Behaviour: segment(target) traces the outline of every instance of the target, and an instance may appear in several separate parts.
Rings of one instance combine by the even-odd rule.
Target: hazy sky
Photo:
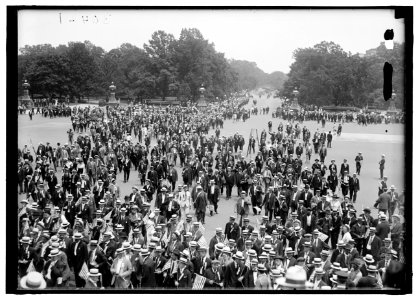
[[[292,62],[292,53],[296,48],[310,47],[322,41],[333,41],[354,54],[358,52],[363,53],[368,49],[376,47],[383,41],[383,35],[386,29],[394,29],[396,42],[404,42],[404,24],[402,19],[396,21],[393,11],[383,10],[254,10],[246,10],[77,10],[20,11],[19,16],[19,46],[49,43],[53,45],[66,44],[70,41],[83,41],[88,40],[108,51],[119,46],[123,43],[130,43],[142,48],[143,44],[147,43],[154,31],[163,30],[178,38],[182,28],[198,28],[206,39],[214,43],[217,51],[224,53],[227,58],[241,59],[255,62],[264,72],[282,71],[287,73]]]

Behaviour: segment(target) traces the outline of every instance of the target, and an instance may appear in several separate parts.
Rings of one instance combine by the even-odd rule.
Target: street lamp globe
[[[115,87],[114,83],[113,81],[109,87],[110,91],[112,91],[112,92],[116,90],[116,85]]]
[[[299,92],[297,88],[298,87],[295,87],[292,93],[293,93],[294,97],[297,98],[299,94]]]
[[[205,87],[204,89],[203,83],[199,89],[199,90],[202,95],[205,91]]]
[[[29,89],[30,88],[30,84],[26,81],[28,80],[24,80],[24,83],[22,85],[25,90]]]

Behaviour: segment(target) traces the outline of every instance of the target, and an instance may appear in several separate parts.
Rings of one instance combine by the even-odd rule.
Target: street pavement
[[[344,158],[348,160],[351,174],[355,169],[355,157],[358,152],[362,152],[364,159],[360,177],[360,189],[355,207],[359,213],[364,207],[372,207],[372,215],[377,216],[377,210],[373,209],[373,204],[377,198],[377,194],[380,174],[378,164],[381,154],[386,154],[386,163],[385,174],[388,178],[389,186],[393,184],[397,187],[397,191],[401,193],[404,182],[404,124],[385,124],[361,126],[356,123],[345,123],[343,128],[341,137],[334,136],[332,147],[329,151],[325,161],[328,166],[331,160],[335,158],[338,170]],[[49,141],[54,147],[58,141],[62,144],[68,141],[67,130],[71,128],[70,118],[45,118],[35,114],[31,122],[28,115],[18,115],[18,145],[21,150],[26,143],[30,148],[32,143],[36,150],[39,143]],[[269,105],[270,111],[268,115],[259,114],[253,115],[245,122],[240,121],[235,123],[231,120],[226,120],[220,136],[229,136],[238,132],[243,135],[246,141],[243,153],[246,154],[246,149],[249,136],[252,129],[257,129],[259,137],[262,130],[268,130],[268,121],[272,120],[274,132],[281,121],[285,125],[288,121],[277,118],[272,118],[272,113],[280,103],[279,98],[268,98],[264,95],[260,98],[254,95],[257,100],[257,107]],[[225,193],[220,197],[218,213],[211,217],[207,212],[204,237],[208,242],[214,234],[215,228],[220,227],[224,228],[231,214],[236,216],[235,205],[238,198],[236,186],[234,187],[231,200],[225,200]],[[123,183],[123,173],[118,174],[117,182],[121,190],[121,198],[131,193],[132,186],[141,186],[138,177],[138,172],[131,169],[129,182]],[[313,133],[318,128],[322,131],[321,125],[314,121],[306,121],[301,125],[306,127]],[[250,222],[257,227],[260,216],[249,215]],[[330,131],[339,124],[327,123],[324,130]],[[311,163],[305,163],[303,167],[310,167],[315,158],[319,158],[317,154],[312,154]],[[176,166],[179,177],[178,184],[182,184],[181,168]],[[58,168],[57,176],[60,182],[62,174],[62,169]],[[156,139],[151,140],[151,146],[155,145]],[[250,100],[247,106],[251,107],[254,103]],[[209,135],[214,134],[214,130],[210,129]],[[18,195],[19,200],[26,196]],[[252,157],[248,156],[248,160],[255,157],[253,153]],[[138,141],[134,138],[133,142]]]

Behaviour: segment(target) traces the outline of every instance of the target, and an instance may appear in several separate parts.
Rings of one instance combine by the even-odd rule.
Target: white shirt
[[[255,286],[256,284],[257,279],[258,275],[258,272],[257,271],[253,271],[254,283]]]
[[[118,261],[116,267],[116,274],[120,274],[121,269],[122,265],[123,259],[118,259]]]
[[[74,249],[74,256],[76,256],[77,252],[77,248],[79,244],[79,240],[78,242],[76,242]]]
[[[91,258],[90,262],[93,263],[95,261],[96,257],[96,249],[92,251]]]
[[[211,194],[214,194],[215,188],[215,187],[213,184],[211,187]]]
[[[311,219],[312,215],[307,215],[307,226],[311,226]]]

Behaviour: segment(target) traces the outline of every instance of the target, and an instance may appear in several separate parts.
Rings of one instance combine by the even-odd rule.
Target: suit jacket
[[[310,233],[316,228],[317,220],[316,216],[315,215],[311,213],[311,215],[310,226],[307,225],[307,214],[304,214],[301,219],[301,226],[303,229],[305,233]]]
[[[87,220],[90,224],[92,221],[91,214],[91,210],[89,205],[86,203],[83,209],[83,205],[80,203],[78,207],[77,206],[76,211],[80,218],[84,219],[82,220]]]
[[[382,221],[384,222],[380,222],[376,227],[376,236],[377,236],[382,240],[383,240],[388,237],[388,235],[390,232],[391,231],[389,223],[386,221]]]
[[[286,270],[291,267],[296,265],[297,263],[297,262],[296,258],[292,257],[290,259],[286,257],[285,258],[283,261],[283,265],[285,269]]]
[[[202,212],[204,213],[206,212],[207,200],[207,195],[205,192],[201,191],[201,192],[197,194],[196,199],[194,203],[194,206],[196,210],[196,213]]]
[[[377,236],[375,234],[372,242],[370,251],[367,248],[367,246],[371,237],[369,236],[364,244],[363,252],[363,256],[368,253],[372,255],[376,262],[380,260],[380,250],[383,244],[382,240]]]
[[[230,239],[234,239],[236,241],[240,235],[240,229],[238,224],[234,222],[235,223],[232,223],[228,222],[225,227],[225,229],[224,233],[228,240]]]
[[[122,260],[121,268],[119,271],[119,276],[115,277],[114,283],[115,287],[120,288],[128,288],[130,282],[130,278],[132,271],[132,266],[130,261],[127,257],[123,257]],[[119,258],[116,258],[113,262],[112,266],[111,267],[111,273],[113,274],[119,270],[116,270],[116,269],[118,265]]]
[[[205,271],[204,275],[207,279],[205,282],[205,287],[210,288],[215,288],[220,289],[221,287],[215,283],[222,283],[224,280],[224,275],[222,269],[223,268],[219,268],[217,272],[215,273],[213,269],[214,268],[207,268]],[[213,280],[214,281],[214,284],[210,285],[209,280]]]
[[[207,197],[211,204],[217,203],[219,200],[219,188],[216,184],[214,190],[214,194],[211,194],[211,187],[209,184],[207,191]]]
[[[243,283],[245,288],[255,289],[254,275],[253,271],[250,269],[248,269],[245,274]]]
[[[309,191],[304,190],[300,192],[299,199],[297,200],[304,200],[304,206],[306,207],[310,207],[310,203],[313,196],[313,194],[308,190]],[[305,199],[306,196],[306,201]]]
[[[346,255],[345,253],[342,253],[338,255],[336,259],[336,262],[340,263],[341,268],[346,268],[350,269],[351,266],[350,266],[352,259],[350,254]]]
[[[377,279],[374,277],[367,276],[360,278],[357,284],[357,288],[360,288],[377,289]]]
[[[147,257],[143,262],[141,266],[142,273],[141,271],[142,277],[141,285],[142,287],[151,288],[155,288],[156,286],[155,273],[156,266],[155,268],[155,262],[149,257]],[[161,263],[158,264],[161,265]]]
[[[305,261],[306,264],[309,265],[307,264],[312,264],[315,257],[316,257],[315,252],[314,254],[311,250],[309,253],[308,251],[308,255]],[[305,257],[305,254],[302,250],[299,254],[299,257]]]
[[[211,268],[212,264],[212,262],[210,258],[206,257],[204,258],[204,262],[201,261],[203,260],[199,257],[192,259],[192,260],[194,267],[194,273],[196,273],[203,276],[205,272],[206,269]]]
[[[248,215],[249,213],[249,207],[251,204],[250,200],[248,198],[244,198],[244,205],[242,205],[242,198],[239,198],[237,201],[237,207],[236,205],[237,213],[240,215]]]
[[[234,261],[230,262],[225,268],[225,288],[229,288],[242,287],[242,285],[238,280],[239,277],[244,275],[246,267],[242,264],[238,262],[236,267]]]
[[[360,186],[359,179],[357,178],[350,177],[349,182],[349,189],[352,190],[358,191],[360,190]]]
[[[325,242],[318,238],[317,241],[313,241],[312,243],[312,247],[311,251],[316,254],[314,255],[319,258],[320,256],[321,251],[325,249],[329,249],[329,247]]]
[[[113,260],[117,247],[116,243],[114,240],[110,240],[106,246],[106,243],[104,242],[100,243],[100,247],[102,248],[105,255],[107,259],[110,264],[114,261]]]
[[[178,288],[185,288],[190,289],[192,286],[192,275],[190,271],[189,271],[187,267],[186,267],[182,270],[178,270],[177,274]]]
[[[83,264],[85,261],[87,264],[88,255],[88,251],[86,243],[83,241],[81,241],[77,243],[75,242],[71,244],[68,254],[69,255],[68,257],[70,265],[73,266],[74,270],[78,273],[80,271]],[[75,254],[74,252],[74,248],[75,248],[77,244],[78,244]]]
[[[88,255],[88,265],[89,269],[92,268],[97,268],[102,275],[103,276],[104,276],[109,273],[110,269],[109,270],[109,265],[107,261],[107,259],[102,250],[96,249],[94,258],[92,257],[93,251],[90,251]],[[97,264],[97,266],[91,264],[93,262]]]

